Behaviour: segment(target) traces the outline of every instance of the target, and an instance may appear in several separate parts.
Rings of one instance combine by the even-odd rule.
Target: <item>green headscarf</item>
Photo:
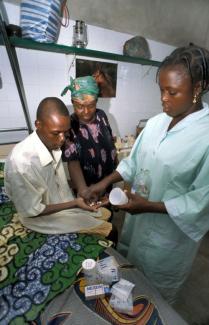
[[[99,89],[97,83],[93,77],[91,76],[87,76],[83,77],[79,77],[75,79],[74,80],[71,76],[70,81],[70,85],[68,86],[62,91],[61,96],[65,95],[69,89],[71,92],[71,98],[77,98],[82,100],[83,99],[83,95],[91,95],[95,97],[95,99],[97,99],[99,91]]]

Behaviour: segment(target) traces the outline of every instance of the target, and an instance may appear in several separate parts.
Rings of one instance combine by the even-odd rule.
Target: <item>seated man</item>
[[[65,135],[70,127],[70,118],[68,110],[64,103],[59,99],[54,97],[50,97],[42,100],[38,107],[37,114],[37,118],[35,122],[36,130],[25,139],[16,145],[7,159],[5,166],[5,185],[7,194],[13,202],[17,210],[20,221],[25,227],[41,233],[50,234],[61,233],[80,232],[100,234],[106,236],[111,232],[112,228],[111,223],[95,218],[102,214],[94,207],[88,206],[82,198],[74,198],[68,184],[61,158],[62,153],[60,149],[65,140]]]

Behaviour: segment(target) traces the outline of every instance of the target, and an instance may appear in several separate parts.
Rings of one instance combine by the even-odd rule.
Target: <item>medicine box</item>
[[[108,285],[100,284],[96,284],[94,285],[90,285],[85,287],[85,298],[88,300],[92,299],[103,298],[105,295],[106,294],[110,292],[110,290]]]

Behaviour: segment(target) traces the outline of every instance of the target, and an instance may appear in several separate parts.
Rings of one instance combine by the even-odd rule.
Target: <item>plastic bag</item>
[[[151,58],[151,54],[147,40],[144,37],[140,36],[136,36],[126,41],[123,47],[123,54],[128,56],[135,57],[140,57],[144,58],[149,59]]]
[[[109,256],[105,258],[98,261],[97,263],[97,267],[98,277],[102,283],[111,284],[114,282],[119,281],[119,277],[118,264],[114,257],[113,256]]]
[[[67,26],[69,21],[69,13],[66,4],[66,0],[41,0],[37,1],[31,0],[21,0],[21,10],[20,23],[22,31],[22,37],[34,40],[40,42],[44,42],[49,43],[57,41],[60,29],[62,22],[62,14],[66,15],[65,16],[65,22],[64,26],[68,27]]]
[[[114,309],[119,312],[132,315],[133,313],[133,298],[131,293],[126,299],[122,297],[120,298],[117,297],[113,295],[111,297],[109,303],[113,308]]]
[[[140,172],[135,175],[135,178],[133,186],[131,192],[133,193],[137,193],[141,196],[148,199],[149,197],[150,190],[151,186],[151,182],[150,171],[147,169],[140,169]]]

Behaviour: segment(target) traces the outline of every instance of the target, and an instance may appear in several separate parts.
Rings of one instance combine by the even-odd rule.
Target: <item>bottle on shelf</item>
[[[86,48],[87,44],[88,44],[87,35],[87,26],[84,21],[80,20],[76,20],[76,22],[74,26],[73,27],[73,46],[79,48]]]

